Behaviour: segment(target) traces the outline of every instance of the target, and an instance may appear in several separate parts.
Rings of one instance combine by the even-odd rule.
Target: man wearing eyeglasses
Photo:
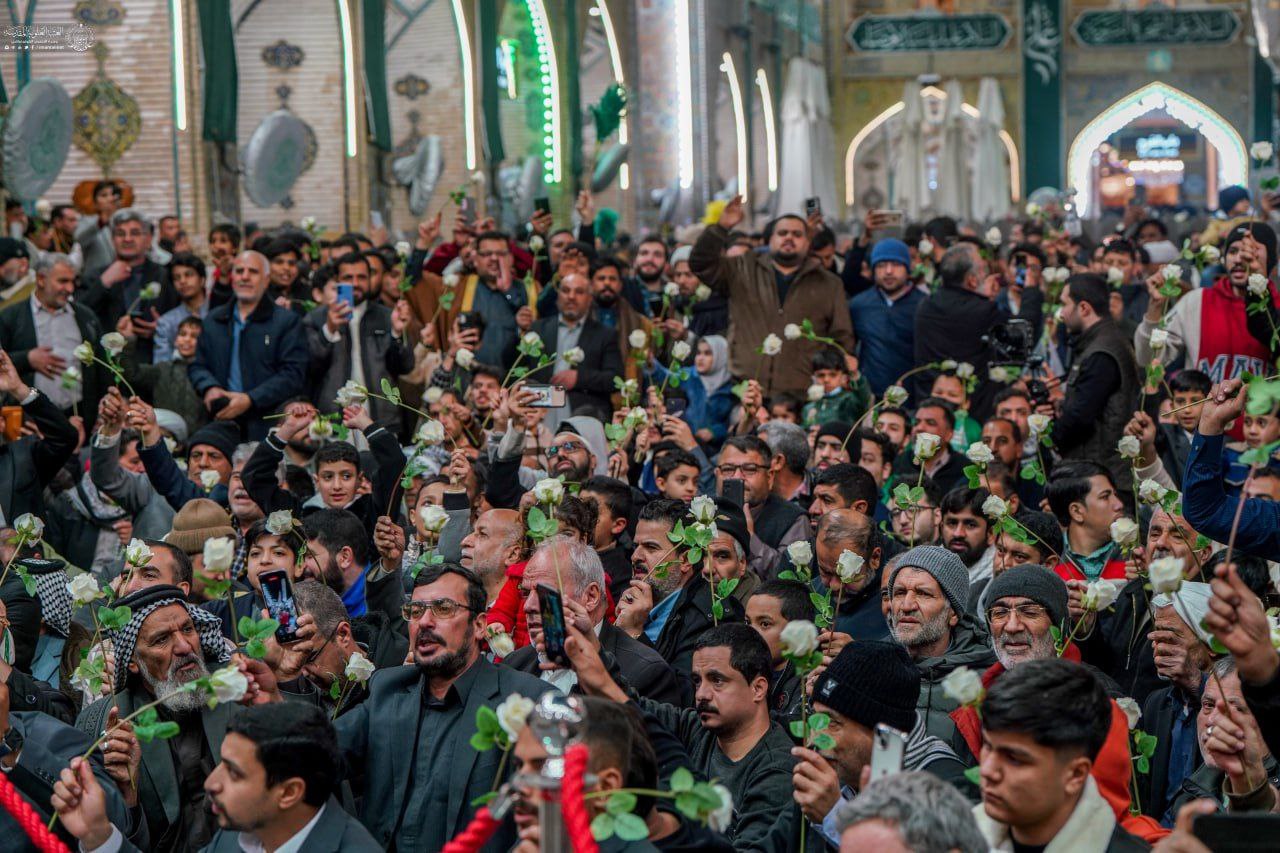
[[[477,751],[468,742],[476,732],[476,711],[482,706],[494,707],[513,693],[533,699],[555,688],[534,676],[490,663],[479,651],[486,627],[484,586],[475,574],[453,562],[428,566],[415,578],[413,592],[402,613],[408,625],[413,664],[376,671],[367,684],[369,698],[336,720],[338,741],[349,767],[364,775],[356,793],[362,797],[359,819],[382,847],[402,852],[439,850],[468,825],[478,807],[474,801],[505,780],[498,777],[502,750]],[[485,850],[507,850],[517,841],[512,823],[502,823]],[[279,688],[264,690],[268,700],[283,701]],[[255,662],[250,665],[256,676],[265,665]]]
[[[718,492],[723,495],[726,481],[739,480],[743,483],[743,495],[746,503],[748,528],[759,541],[775,551],[780,551],[790,544],[809,537],[810,529],[808,516],[797,504],[772,493],[773,478],[783,464],[783,458],[773,454],[768,444],[757,436],[746,435],[729,438],[724,444],[716,471]]]

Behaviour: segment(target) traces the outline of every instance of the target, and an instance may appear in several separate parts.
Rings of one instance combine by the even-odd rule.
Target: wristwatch
[[[24,741],[22,734],[12,724],[0,742],[0,766],[7,772],[11,765],[8,760],[10,756],[21,752]]]

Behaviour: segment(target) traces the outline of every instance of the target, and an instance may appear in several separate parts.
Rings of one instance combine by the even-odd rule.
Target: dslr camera
[[[1032,408],[1049,402],[1049,391],[1044,382],[1035,377],[1035,371],[1043,365],[1044,358],[1033,354],[1036,343],[1033,327],[1029,321],[1018,318],[1013,318],[991,328],[981,339],[990,348],[991,354],[990,362],[999,365],[1019,365],[1023,371],[1029,371],[1032,377],[1025,381]]]

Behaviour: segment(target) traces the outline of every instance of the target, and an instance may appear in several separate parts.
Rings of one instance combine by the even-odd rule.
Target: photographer
[[[968,242],[962,242],[947,250],[939,265],[942,286],[924,301],[917,312],[915,322],[915,364],[920,365],[945,360],[972,363],[977,377],[985,379],[992,359],[991,349],[984,339],[994,327],[1010,319],[1012,315],[997,302],[997,295],[1006,283],[999,274],[992,273],[978,246]],[[1037,328],[1042,313],[1043,295],[1038,276],[1029,275],[1019,296],[1020,304],[1017,316]],[[981,419],[988,415],[997,386],[983,381],[971,401],[971,414]],[[934,378],[932,370],[918,374],[915,389],[921,397],[926,396]]]
[[[1116,484],[1132,483],[1132,475],[1126,462],[1120,457],[1117,444],[1136,405],[1139,385],[1139,369],[1128,340],[1110,314],[1110,293],[1103,277],[1092,274],[1076,274],[1069,279],[1062,293],[1062,319],[1071,339],[1071,366],[1064,382],[1066,397],[1056,402],[1037,405],[1037,411],[1054,417],[1052,440],[1063,459],[1085,459],[1097,461],[1108,468]]]

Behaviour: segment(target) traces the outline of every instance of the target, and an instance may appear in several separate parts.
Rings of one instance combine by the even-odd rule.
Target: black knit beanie
[[[1051,570],[1037,564],[1023,564],[1009,568],[990,582],[986,594],[987,607],[991,607],[1000,599],[1007,596],[1026,598],[1046,608],[1054,626],[1062,626],[1068,617],[1068,592],[1064,581]]]
[[[905,649],[896,642],[861,640],[847,644],[830,664],[815,684],[813,699],[870,730],[881,723],[909,733],[916,722],[916,706],[920,689],[920,674]]]

